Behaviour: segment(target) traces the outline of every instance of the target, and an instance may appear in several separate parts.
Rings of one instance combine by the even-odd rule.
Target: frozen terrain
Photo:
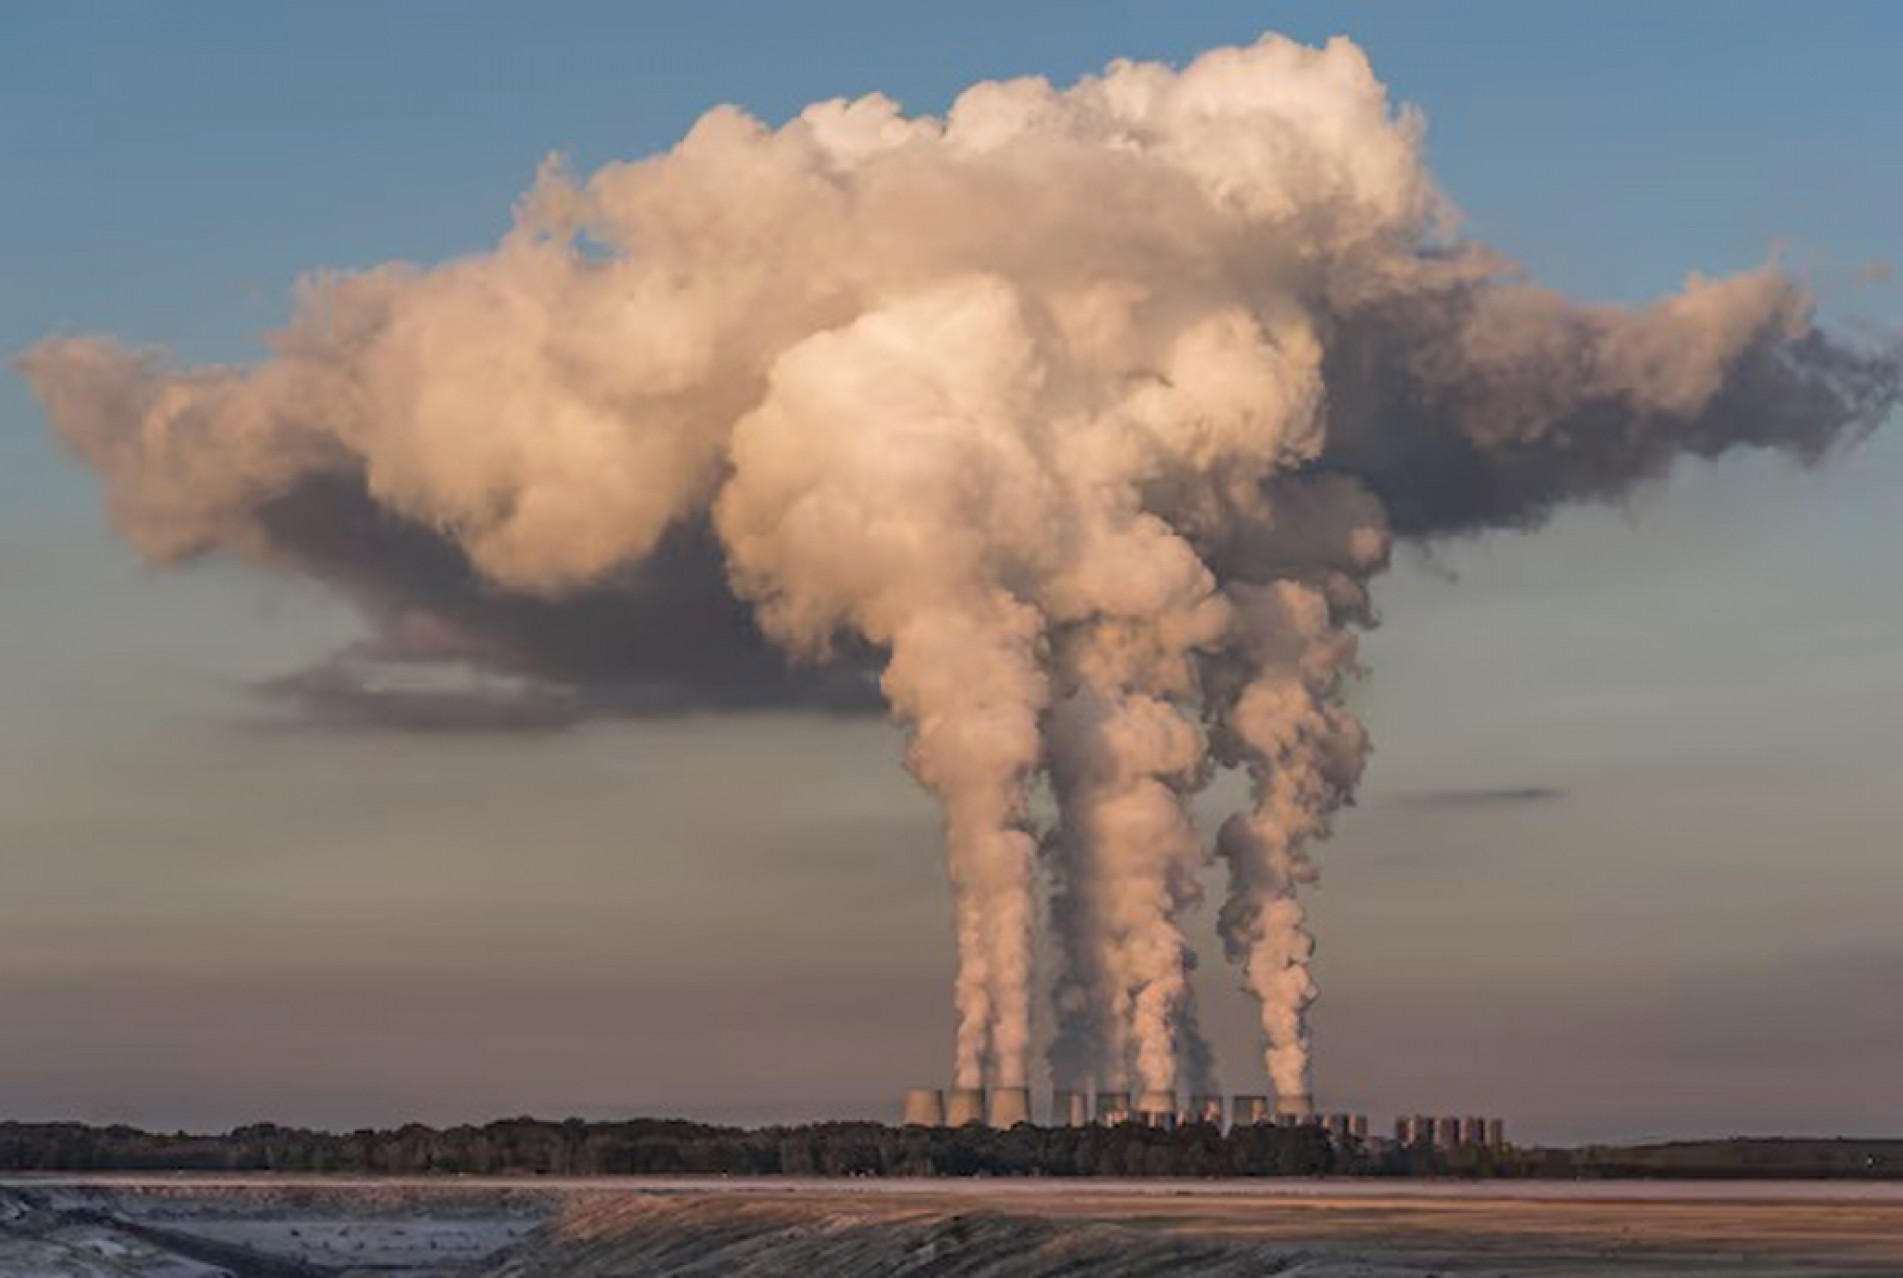
[[[331,1182],[313,1179],[152,1177],[146,1178],[47,1179],[0,1182],[0,1278],[323,1278],[368,1275],[432,1278],[477,1273],[499,1252],[526,1237],[561,1210],[561,1197],[497,1182],[469,1188],[452,1182]]]
[[[1735,1278],[1903,1274],[1903,1184],[1184,1181],[415,1180],[176,1176],[0,1179],[0,1278],[833,1278],[1240,1278],[1244,1275],[1299,1275],[1303,1278],[1422,1278],[1430,1274],[1538,1275],[1547,1278],[1730,1275]]]

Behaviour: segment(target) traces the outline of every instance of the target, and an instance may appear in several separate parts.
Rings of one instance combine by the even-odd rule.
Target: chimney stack
[[[905,1093],[903,1124],[911,1126],[941,1127],[945,1125],[945,1099],[942,1090],[927,1088],[912,1088]]]

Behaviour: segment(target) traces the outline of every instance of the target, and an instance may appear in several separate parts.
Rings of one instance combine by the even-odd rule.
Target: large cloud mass
[[[1773,267],[1707,280],[1641,309],[1577,305],[1532,284],[1483,246],[1463,240],[1422,162],[1418,117],[1393,108],[1355,45],[1309,49],[1273,36],[1175,69],[1127,62],[1063,90],[1035,78],[973,86],[942,119],[906,116],[882,96],[817,104],[777,131],[730,107],[710,111],[672,151],[577,178],[547,166],[497,249],[430,269],[394,266],[310,279],[266,363],[175,372],[104,339],[48,340],[20,360],[63,438],[100,473],[115,524],[155,563],[219,552],[331,583],[372,621],[371,658],[471,662],[528,681],[529,708],[498,713],[504,727],[559,727],[587,706],[631,713],[768,706],[855,709],[879,694],[910,733],[909,767],[942,804],[958,911],[958,1081],[1026,1080],[1037,859],[1052,877],[1058,1080],[1158,1091],[1207,1082],[1178,920],[1212,851],[1229,865],[1221,932],[1261,1006],[1268,1070],[1285,1098],[1305,1096],[1309,942],[1296,890],[1314,876],[1307,850],[1355,789],[1369,745],[1336,695],[1391,541],[1538,523],[1562,502],[1614,498],[1683,457],[1767,447],[1807,463],[1878,424],[1899,398],[1898,352],[1850,347],[1817,330],[1805,291]],[[333,672],[286,690],[343,715],[445,722],[438,701],[376,698],[362,680]],[[1246,770],[1255,799],[1204,849],[1183,809],[1217,764]],[[1035,774],[1051,777],[1060,825],[1036,839],[1025,795]]]

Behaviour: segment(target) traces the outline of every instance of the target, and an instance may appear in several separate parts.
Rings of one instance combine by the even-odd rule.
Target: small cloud
[[[884,709],[876,683],[854,665],[821,671],[797,671],[782,679],[680,679],[571,684],[529,674],[497,671],[488,661],[492,654],[469,651],[435,637],[412,635],[396,644],[383,637],[356,645],[312,667],[258,683],[254,691],[293,710],[292,726],[400,733],[537,735],[564,732],[596,720],[672,719],[694,715],[801,711],[842,717],[876,714]]]
[[[1887,284],[1893,279],[1893,265],[1888,259],[1875,259],[1859,269],[1857,276],[1859,282],[1869,284]]]
[[[418,733],[549,733],[573,728],[586,716],[586,709],[569,690],[532,680],[496,678],[469,672],[438,682],[391,679],[389,669],[336,661],[260,684],[261,693],[292,705],[306,722],[322,727],[376,729]]]
[[[1510,787],[1449,788],[1409,792],[1391,798],[1386,802],[1391,806],[1421,810],[1443,810],[1529,806],[1556,802],[1567,796],[1564,789],[1548,786],[1519,786]]]

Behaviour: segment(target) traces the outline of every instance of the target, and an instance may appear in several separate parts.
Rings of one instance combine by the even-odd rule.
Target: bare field
[[[0,1278],[369,1278],[643,1278],[1007,1277],[1301,1274],[1306,1278],[1409,1278],[1429,1274],[1545,1275],[1549,1278],[1710,1274],[1757,1278],[1827,1275],[1903,1275],[1903,1184],[1873,1183],[1234,1181],[933,1181],[414,1179],[224,1176],[64,1176],[0,1179]]]

